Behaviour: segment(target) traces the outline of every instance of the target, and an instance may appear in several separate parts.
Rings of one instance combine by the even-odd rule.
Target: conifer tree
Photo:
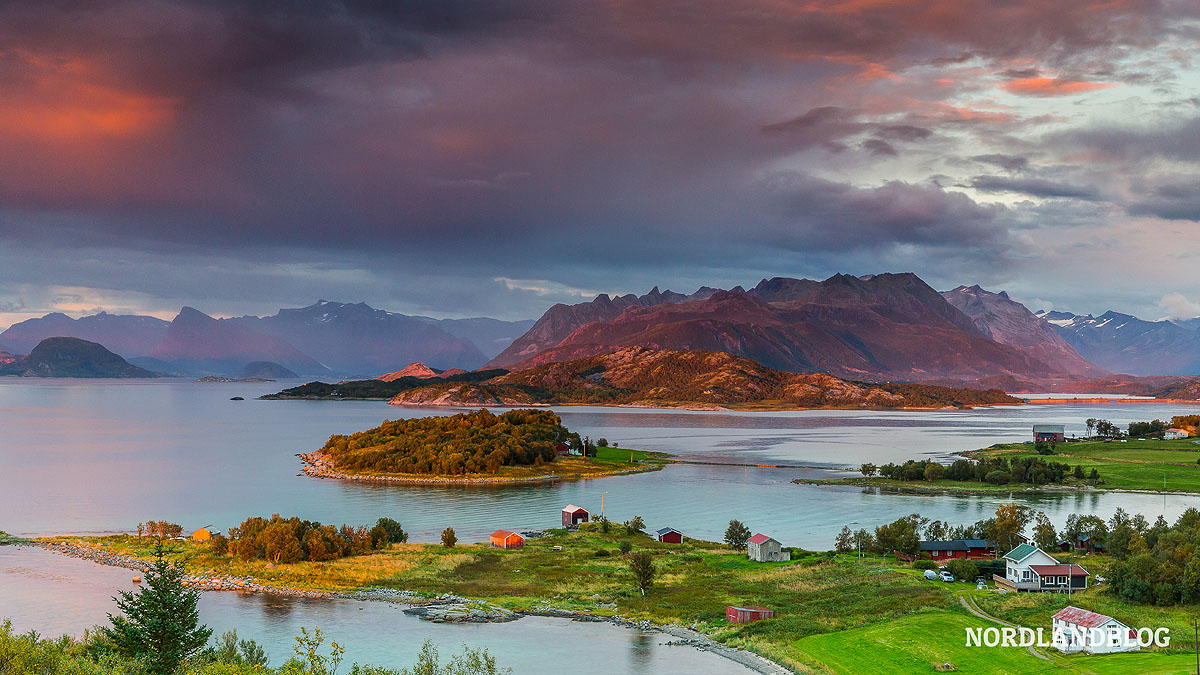
[[[166,549],[160,539],[154,550],[156,561],[146,574],[144,585],[135,592],[121,591],[120,598],[114,598],[123,616],[107,615],[113,626],[102,628],[104,634],[112,640],[123,655],[146,660],[152,672],[165,675],[174,672],[182,661],[205,645],[212,633],[211,629],[199,623],[197,604],[200,595],[198,591],[188,589],[183,582],[184,572],[181,567],[165,560]]]

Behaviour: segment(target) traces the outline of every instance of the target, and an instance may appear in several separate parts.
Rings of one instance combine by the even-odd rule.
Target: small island
[[[605,438],[594,442],[566,429],[557,415],[547,410],[519,409],[496,415],[485,409],[454,415],[386,421],[378,427],[348,435],[333,435],[320,450],[298,455],[304,464],[303,472],[311,477],[404,484],[473,484],[488,485],[540,482],[631,474],[660,469],[668,461],[665,454],[611,447]]]

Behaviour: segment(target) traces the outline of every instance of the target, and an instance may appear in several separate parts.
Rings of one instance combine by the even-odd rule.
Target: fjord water
[[[1122,425],[1133,419],[1168,418],[1200,407],[1173,404],[1055,405],[924,412],[830,411],[727,413],[572,407],[557,410],[568,427],[595,438],[603,437],[627,447],[666,451],[704,464],[683,464],[640,475],[535,486],[491,488],[372,485],[313,479],[300,475],[297,454],[321,446],[330,434],[363,430],[387,419],[457,412],[393,407],[381,402],[259,401],[254,398],[284,386],[279,383],[134,382],[6,379],[0,387],[0,531],[33,534],[131,531],[140,520],[167,519],[190,529],[212,524],[223,530],[251,515],[285,514],[334,523],[366,524],[385,514],[402,522],[415,541],[435,541],[443,528],[453,526],[463,541],[478,541],[497,528],[532,529],[557,525],[561,506],[572,502],[598,512],[602,493],[606,515],[617,521],[641,514],[650,527],[673,526],[692,536],[719,540],[729,519],[738,518],[792,546],[825,549],[844,523],[870,527],[912,512],[957,523],[988,517],[1007,496],[893,495],[855,487],[823,487],[792,484],[792,478],[830,474],[828,469],[922,457],[947,458],[956,451],[1027,438],[1034,422],[1059,422],[1079,434],[1087,417],[1104,417]],[[1018,493],[1011,497],[1043,510],[1060,523],[1073,511],[1109,516],[1118,507],[1153,518],[1161,512],[1171,519],[1190,506],[1200,506],[1200,497],[1113,493],[1027,496]],[[729,463],[783,466],[779,468],[733,466]]]
[[[610,624],[535,617],[502,624],[434,624],[403,614],[401,605],[383,602],[304,599],[223,592],[203,593],[199,606],[202,621],[214,630],[214,636],[235,628],[241,638],[252,638],[262,644],[276,667],[292,655],[293,638],[301,627],[320,627],[327,637],[346,647],[346,661],[397,667],[411,666],[424,640],[434,640],[444,658],[464,645],[487,648],[501,664],[518,673],[560,673],[564,663],[572,663],[571,672],[586,675],[633,674],[659,672],[747,673],[752,671],[712,653],[664,644],[673,638],[655,631],[630,630]],[[80,634],[95,624],[106,622],[106,612],[114,611],[111,596],[134,587],[129,570],[106,567],[36,549],[0,546],[0,618],[9,617],[18,633],[34,629],[45,635]]]
[[[210,383],[0,379],[0,530],[25,534],[127,532],[146,519],[167,519],[190,529],[208,525],[225,529],[249,516],[279,513],[334,523],[367,524],[384,514],[400,520],[416,541],[435,541],[443,528],[453,526],[463,541],[479,541],[496,528],[528,529],[556,526],[561,507],[570,501],[598,512],[601,502],[614,521],[641,514],[651,529],[669,524],[694,537],[719,540],[729,519],[738,518],[790,545],[825,550],[842,524],[869,528],[912,512],[957,523],[989,517],[1008,496],[892,495],[862,488],[795,485],[792,478],[830,474],[830,469],[922,457],[948,458],[952,452],[1028,437],[1033,422],[1065,422],[1069,433],[1081,433],[1086,417],[1106,418],[1118,423],[1195,412],[1200,407],[1157,404],[1065,405],[926,412],[825,411],[750,413],[663,411],[577,407],[558,410],[568,428],[629,447],[666,451],[702,464],[673,465],[653,473],[552,485],[497,488],[385,486],[312,479],[298,474],[297,453],[320,447],[330,434],[360,431],[387,419],[457,412],[452,410],[402,409],[379,402],[257,401],[254,397],[280,389],[283,383]],[[304,600],[206,592],[201,603],[202,619],[219,632],[233,627],[265,644],[277,663],[287,656],[299,626],[322,626],[356,661],[407,666],[424,638],[432,638],[447,652],[462,642],[487,647],[516,672],[543,673],[569,658],[579,672],[613,672],[746,672],[713,654],[663,645],[665,636],[597,624],[529,617],[513,623],[464,626],[431,625],[406,616],[389,603]],[[18,630],[77,634],[106,618],[115,589],[130,587],[130,573],[33,549],[0,548],[0,617],[11,616]],[[1200,506],[1200,497],[1108,493],[1012,497],[1046,512],[1060,524],[1072,511],[1109,516],[1118,507],[1153,518],[1162,513],[1172,519],[1189,506]],[[556,659],[544,658],[548,649],[567,650]]]

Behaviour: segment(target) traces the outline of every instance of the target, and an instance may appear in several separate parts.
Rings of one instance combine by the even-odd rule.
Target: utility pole
[[[607,492],[602,492],[601,495],[601,514],[603,517],[604,513],[604,497],[606,493]]]

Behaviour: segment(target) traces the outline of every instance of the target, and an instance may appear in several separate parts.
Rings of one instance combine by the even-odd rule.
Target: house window
[[[1031,570],[1021,570],[1021,577],[1022,581],[1029,581],[1032,577]]]

